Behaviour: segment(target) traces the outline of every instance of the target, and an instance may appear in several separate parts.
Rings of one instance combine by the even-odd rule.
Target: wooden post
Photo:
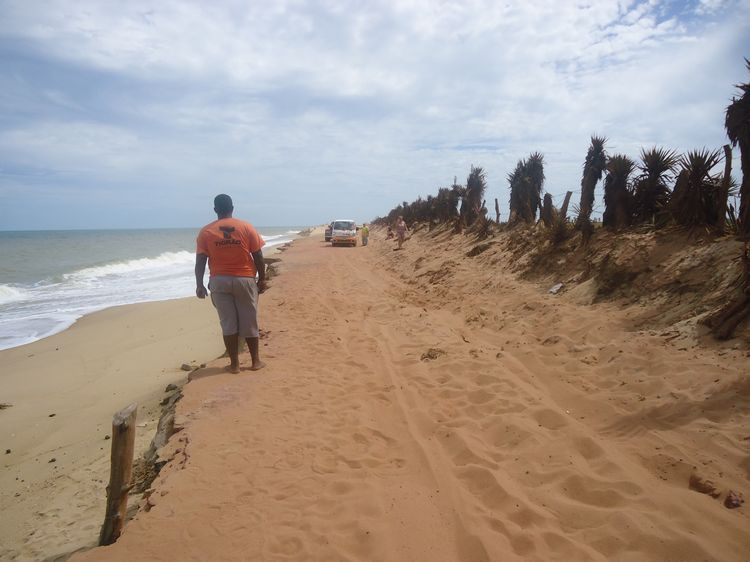
[[[120,535],[123,527],[127,506],[127,498],[130,487],[134,451],[135,431],[135,426],[137,411],[137,404],[133,403],[114,415],[112,424],[111,467],[109,484],[107,488],[107,502],[104,522],[101,529],[99,540],[99,547],[114,543]]]
[[[716,229],[718,234],[723,234],[725,226],[728,196],[731,180],[732,154],[730,145],[724,145],[725,161],[725,167],[724,176],[721,183],[718,199],[718,204],[716,224]]]
[[[499,199],[495,198],[495,203],[496,219],[496,223],[499,224],[500,222],[500,214],[498,200]]]

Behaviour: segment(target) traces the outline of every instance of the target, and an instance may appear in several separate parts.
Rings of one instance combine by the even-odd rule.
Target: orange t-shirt
[[[197,254],[204,254],[208,256],[208,262],[211,276],[225,275],[243,277],[255,277],[257,272],[251,254],[261,249],[265,242],[259,234],[251,224],[234,218],[225,218],[213,222],[202,228],[197,238]]]

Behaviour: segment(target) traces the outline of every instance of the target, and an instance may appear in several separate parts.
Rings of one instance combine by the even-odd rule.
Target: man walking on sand
[[[207,261],[210,269],[209,288],[212,301],[218,313],[224,341],[231,363],[226,369],[233,373],[239,373],[239,338],[246,339],[252,359],[251,371],[259,370],[266,365],[259,359],[259,334],[257,316],[258,295],[266,290],[265,266],[261,248],[266,243],[251,224],[232,217],[234,204],[228,195],[220,194],[214,198],[214,208],[218,219],[202,228],[197,238],[196,262],[195,266],[196,296],[203,300],[207,294],[203,281]],[[256,272],[259,279],[256,285]]]
[[[362,239],[362,244],[363,246],[367,246],[369,237],[369,229],[367,225],[368,224],[363,224],[360,230]]]

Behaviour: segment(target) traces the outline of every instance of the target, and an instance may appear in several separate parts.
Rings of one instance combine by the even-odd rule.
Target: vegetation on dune
[[[618,154],[610,158],[606,167],[607,173],[604,183],[604,195],[605,209],[602,219],[603,227],[619,230],[629,225],[632,211],[632,194],[629,187],[629,180],[635,166],[634,162],[626,156]]]
[[[536,219],[536,213],[542,209],[542,190],[545,177],[543,155],[538,152],[534,152],[526,159],[519,160],[514,171],[507,176],[510,188],[510,223],[521,221],[532,224]]]
[[[642,173],[634,180],[632,206],[632,219],[634,224],[656,224],[665,220],[669,198],[671,193],[668,184],[673,181],[673,172],[679,161],[679,156],[676,151],[654,147],[647,150],[642,148],[640,156],[642,163],[637,167]]]
[[[726,110],[725,125],[728,137],[734,147],[739,145],[741,158],[742,180],[740,188],[740,205],[738,223],[739,231],[746,236],[750,236],[750,82],[736,85],[741,90],[742,94],[739,98],[734,98]],[[750,72],[750,60],[745,59],[746,67]]]
[[[446,223],[453,222],[458,216],[458,204],[461,198],[460,186],[455,185],[451,187],[444,187],[439,189],[437,195],[433,201],[433,216],[435,221]]]
[[[580,230],[583,245],[589,241],[595,230],[592,220],[597,185],[605,173],[603,227],[617,231],[633,226],[663,227],[669,225],[721,235],[728,231],[750,239],[750,83],[738,84],[741,96],[733,98],[726,110],[725,125],[729,141],[740,149],[742,180],[739,190],[739,213],[728,203],[733,187],[731,175],[731,148],[726,144],[724,151],[704,149],[694,150],[680,156],[676,151],[661,147],[641,149],[639,163],[622,154],[608,157],[605,147],[606,137],[593,135],[584,161],[579,204],[575,224],[568,222],[567,214],[572,192],[568,191],[560,209],[555,208],[551,194],[543,192],[545,179],[543,154],[535,152],[520,160],[508,175],[510,212],[508,223],[510,227],[532,226],[539,220],[548,233],[552,248]],[[436,195],[400,204],[374,223],[393,225],[399,215],[409,223],[428,223],[431,230],[437,224],[451,225],[455,233],[469,232],[483,239],[493,234],[493,225],[501,221],[496,198],[496,221],[489,220],[485,203],[487,183],[484,168],[472,166],[464,186],[457,184],[440,188]],[[727,310],[712,317],[709,323],[717,337],[728,337],[739,320],[750,315],[750,248],[743,255],[744,271],[738,297]],[[724,159],[724,172],[716,171],[716,166]],[[746,66],[750,71],[750,60],[745,59]]]
[[[718,204],[719,177],[711,174],[711,170],[722,160],[719,150],[711,151],[703,149],[689,152],[680,159],[680,169],[670,201],[669,207],[671,216],[677,225],[692,228],[712,225],[716,223]]]
[[[465,225],[470,226],[478,219],[480,215],[484,215],[484,196],[487,188],[486,175],[482,167],[472,167],[466,183],[465,196],[462,202],[461,211],[461,215]]]
[[[548,228],[552,226],[556,219],[557,215],[557,211],[554,207],[551,194],[545,193],[543,200],[542,208],[540,214],[540,219],[544,224]]]
[[[591,137],[590,146],[588,150],[583,169],[583,174],[581,182],[581,194],[579,206],[579,212],[576,227],[581,230],[584,240],[588,240],[593,232],[593,226],[591,222],[591,215],[595,198],[595,191],[596,185],[601,179],[606,167],[607,157],[605,149],[606,137],[600,137],[595,135]]]

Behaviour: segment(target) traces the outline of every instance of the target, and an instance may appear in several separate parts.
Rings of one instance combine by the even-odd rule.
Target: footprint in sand
[[[641,494],[643,490],[640,486],[632,482],[624,481],[600,480],[575,474],[568,477],[559,484],[562,494],[578,502],[598,507],[611,508],[616,507]]]
[[[468,395],[470,402],[474,404],[483,404],[489,402],[495,398],[495,394],[484,389],[481,389],[470,392]]]
[[[532,416],[541,427],[552,430],[556,430],[568,425],[568,420],[561,414],[553,410],[546,408],[533,412]]]

